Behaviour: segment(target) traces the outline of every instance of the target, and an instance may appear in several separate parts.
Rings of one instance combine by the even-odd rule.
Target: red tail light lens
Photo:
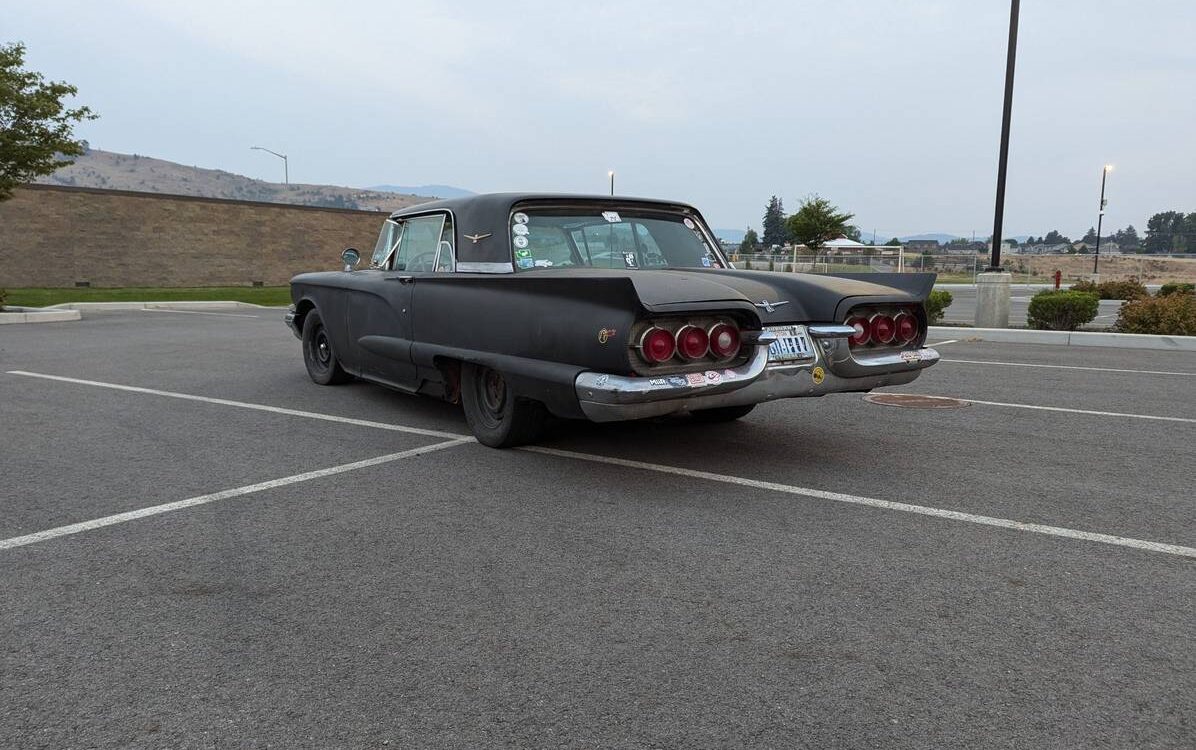
[[[896,334],[896,325],[894,319],[887,315],[875,315],[870,322],[871,337],[876,343],[884,345],[892,343]]]
[[[672,358],[676,350],[676,346],[673,335],[665,329],[654,327],[647,330],[641,337],[639,347],[642,358],[650,364],[657,364],[667,361]]]
[[[689,360],[699,359],[705,356],[709,348],[709,337],[704,329],[691,325],[687,325],[679,329],[676,335],[676,347],[682,357]]]
[[[897,340],[903,343],[908,343],[913,341],[918,337],[919,331],[919,326],[915,317],[907,313],[901,313],[895,317],[896,333]]]
[[[729,358],[737,354],[740,348],[740,334],[736,327],[727,323],[718,323],[710,328],[708,335],[710,351],[719,359]]]
[[[861,346],[867,344],[871,337],[871,328],[868,320],[857,316],[847,320],[846,325],[851,326],[855,329],[855,334],[848,339],[851,346]]]

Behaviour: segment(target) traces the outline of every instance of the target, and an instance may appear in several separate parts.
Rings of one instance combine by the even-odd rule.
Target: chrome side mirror
[[[345,264],[344,271],[349,272],[353,271],[360,261],[360,256],[358,251],[354,248],[350,247],[345,249],[340,257]]]

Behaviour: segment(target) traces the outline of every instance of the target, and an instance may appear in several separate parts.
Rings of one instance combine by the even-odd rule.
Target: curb
[[[131,302],[91,302],[65,303],[39,309],[46,310],[104,311],[138,310],[145,309],[178,309],[209,310],[232,309],[283,309],[236,301],[178,301],[144,302],[129,301]]]
[[[1169,336],[1138,334],[1098,332],[1045,331],[1024,329],[1003,329],[931,326],[928,336],[988,341],[1002,343],[1024,343],[1072,346],[1103,347],[1173,351],[1196,352],[1196,336]]]
[[[80,320],[82,316],[78,310],[60,310],[30,311],[22,310],[13,312],[0,312],[0,325],[9,324],[14,324],[62,322]]]

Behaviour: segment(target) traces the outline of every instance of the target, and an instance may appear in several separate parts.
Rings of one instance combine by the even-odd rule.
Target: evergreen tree
[[[765,248],[770,248],[774,245],[784,245],[789,238],[786,228],[786,220],[782,200],[773,194],[768,202],[763,219],[763,235],[761,241]]]
[[[759,243],[759,237],[754,229],[748,228],[745,233],[744,238],[740,244],[739,251],[742,254],[753,253],[757,251],[757,247]]]
[[[1096,230],[1094,227],[1090,227],[1084,235],[1081,240],[1083,242],[1087,244],[1095,244],[1097,237]]]
[[[797,212],[788,218],[786,224],[792,237],[816,253],[824,243],[845,235],[853,228],[848,223],[854,214],[843,212],[828,201],[815,194],[804,199]]]
[[[1189,243],[1185,242],[1184,229],[1186,221],[1185,216],[1182,212],[1174,211],[1167,211],[1154,214],[1147,222],[1146,236],[1142,244],[1143,252],[1157,254],[1183,252],[1182,248],[1187,247]],[[1196,236],[1191,239],[1196,240]]]

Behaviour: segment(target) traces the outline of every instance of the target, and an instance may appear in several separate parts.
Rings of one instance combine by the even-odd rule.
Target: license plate
[[[769,361],[774,362],[809,359],[814,358],[813,348],[807,332],[804,326],[781,326],[777,327],[766,327],[765,330],[776,335],[778,339],[769,346]]]

